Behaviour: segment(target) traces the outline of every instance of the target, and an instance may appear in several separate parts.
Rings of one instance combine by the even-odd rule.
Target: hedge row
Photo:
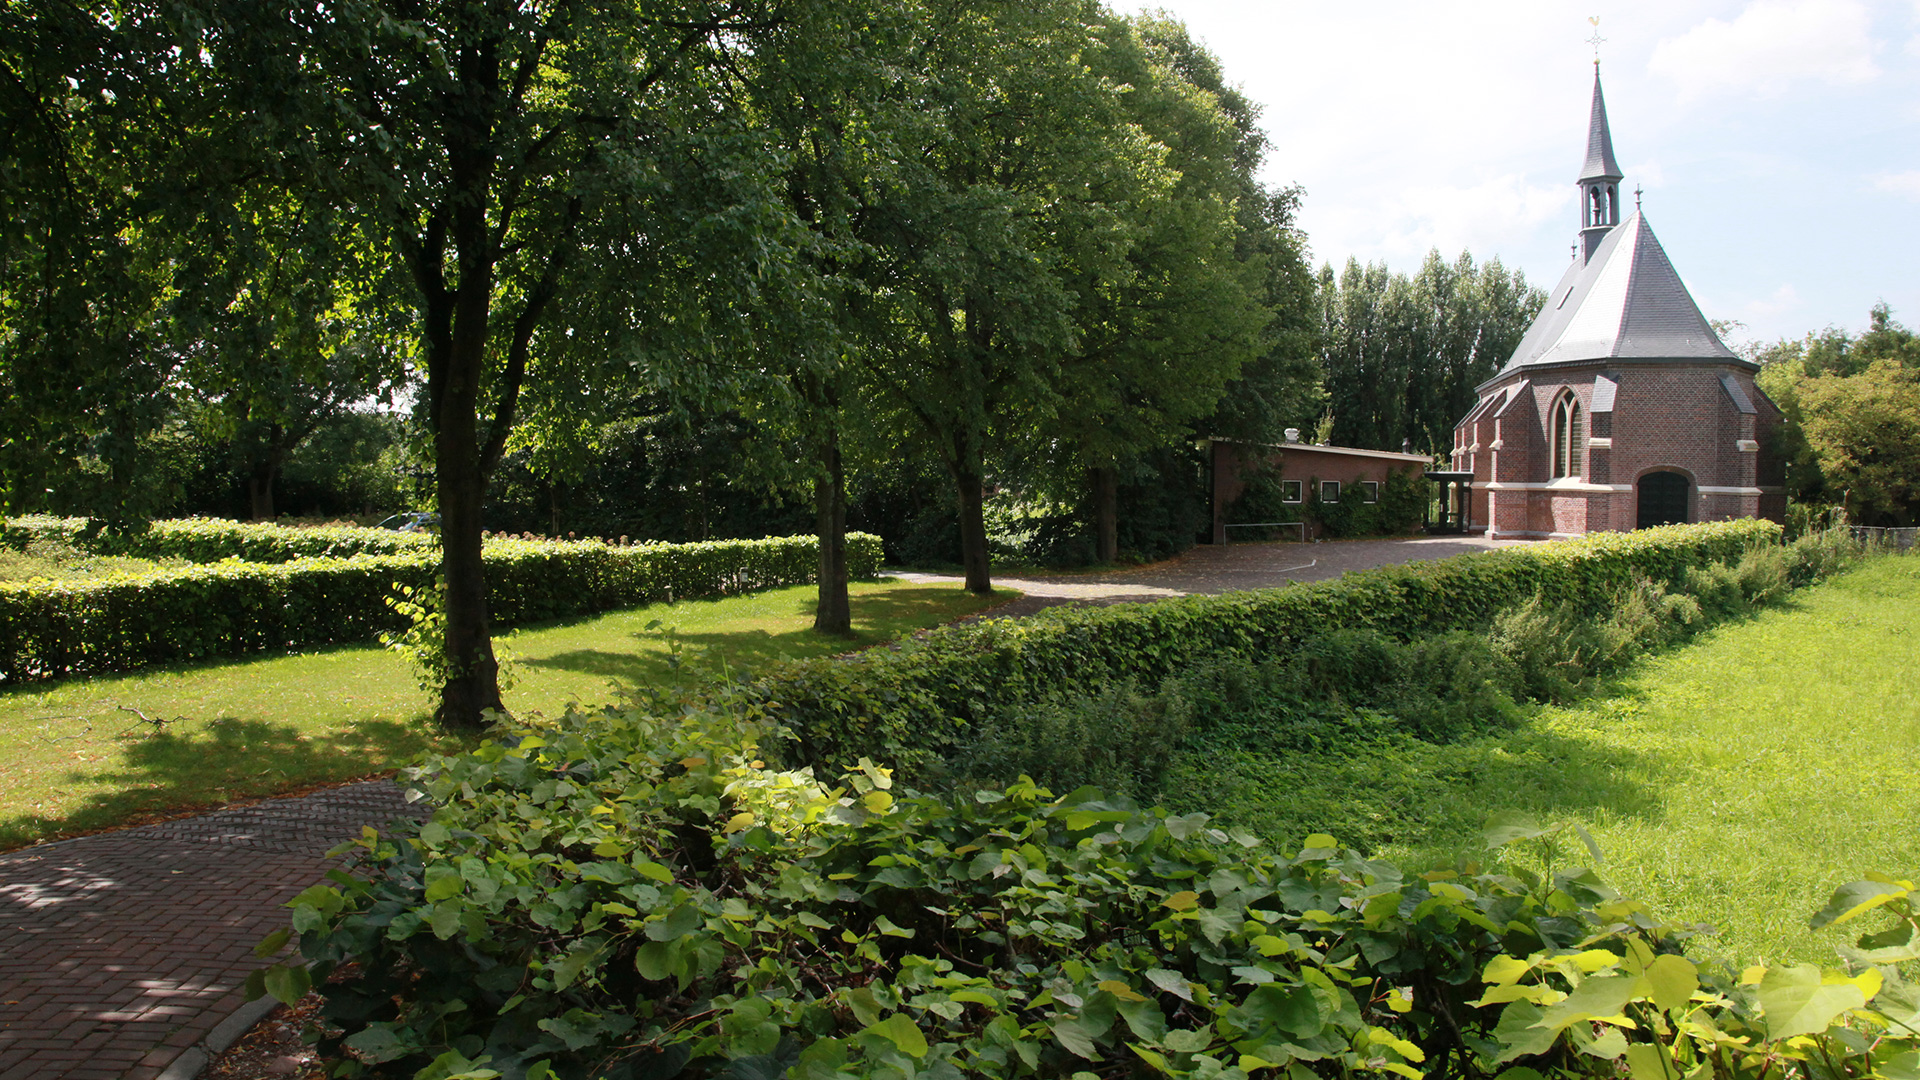
[[[1090,689],[1126,677],[1154,685],[1207,659],[1229,654],[1258,659],[1289,651],[1307,637],[1335,628],[1369,627],[1401,639],[1485,625],[1499,611],[1539,593],[1552,602],[1570,601],[1583,610],[1597,610],[1637,576],[1670,585],[1694,565],[1735,563],[1752,546],[1780,542],[1781,527],[1768,521],[1742,520],[1612,533],[1351,573],[1336,581],[1142,604],[1054,610],[1029,619],[984,621],[945,627],[889,650],[796,663],[754,684],[748,693],[755,710],[791,730],[798,743],[787,754],[795,762],[835,770],[863,755],[889,760],[914,774],[948,757],[969,725],[991,716],[1011,714],[1062,688]]]
[[[396,585],[425,586],[434,581],[438,553],[426,550],[404,555],[304,558],[269,564],[233,561],[84,583],[0,583],[0,681],[10,682],[114,671],[269,650],[367,640],[400,624],[386,602]],[[815,581],[818,542],[811,536],[613,547],[598,542],[490,541],[485,548],[492,619],[499,628],[671,599],[715,596]],[[872,578],[881,564],[881,540],[869,534],[848,535],[849,574]]]
[[[431,535],[348,525],[287,527],[270,523],[196,518],[157,521],[141,532],[112,532],[95,529],[89,518],[29,516],[6,520],[0,528],[0,544],[22,550],[33,540],[51,540],[96,554],[128,556],[153,560],[178,559],[203,564],[234,558],[254,563],[282,563],[304,558],[415,554],[432,547]]]

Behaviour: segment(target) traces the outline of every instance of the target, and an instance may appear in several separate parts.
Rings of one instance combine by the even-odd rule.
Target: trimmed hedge
[[[1261,658],[1290,651],[1307,637],[1337,628],[1369,627],[1402,640],[1484,625],[1500,610],[1539,594],[1551,603],[1570,602],[1582,610],[1597,610],[1637,577],[1671,585],[1691,567],[1737,562],[1751,546],[1780,543],[1781,529],[1776,523],[1752,519],[1612,533],[1351,573],[1336,581],[1140,604],[1054,610],[1023,620],[991,620],[945,627],[890,649],[792,664],[754,684],[749,693],[757,710],[795,733],[791,761],[836,770],[863,755],[889,760],[908,773],[923,772],[949,756],[970,724],[1000,713],[1024,709],[1059,687],[1089,688],[1131,677],[1149,686],[1222,654]]]
[[[76,517],[31,516],[8,519],[0,529],[0,544],[22,550],[33,540],[50,540],[95,554],[127,556],[155,560],[176,558],[203,565],[234,558],[253,563],[282,563],[304,558],[413,554],[432,548],[435,538],[425,534],[347,525],[289,527],[263,522],[241,522],[223,519],[178,519],[155,521],[145,531],[121,533],[95,530],[89,519]]]
[[[0,583],[0,681],[11,682],[104,672],[278,649],[367,640],[401,623],[386,603],[395,585],[429,586],[438,568],[438,554],[430,549],[402,555],[303,558],[269,564],[234,561],[85,583]],[[817,566],[816,538],[796,537],[614,547],[599,542],[489,541],[485,548],[492,621],[499,628],[678,598],[708,597],[813,582]],[[853,577],[874,577],[881,561],[881,540],[858,532],[848,536],[849,571]]]

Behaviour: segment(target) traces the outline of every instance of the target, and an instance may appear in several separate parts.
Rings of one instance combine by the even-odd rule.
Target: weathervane
[[[1599,46],[1607,40],[1600,35],[1598,30],[1599,16],[1591,16],[1588,21],[1594,28],[1593,36],[1585,40],[1594,47],[1594,63],[1597,69],[1600,63],[1599,54]]]

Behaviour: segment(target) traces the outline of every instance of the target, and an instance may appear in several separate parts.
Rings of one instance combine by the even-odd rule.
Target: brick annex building
[[[1578,181],[1583,215],[1575,258],[1505,368],[1477,389],[1479,402],[1455,428],[1452,473],[1431,474],[1435,479],[1463,480],[1467,530],[1511,538],[1550,538],[1671,523],[1751,517],[1784,518],[1783,465],[1770,450],[1781,413],[1753,381],[1759,367],[1729,350],[1699,311],[1639,209],[1621,222],[1620,169],[1616,162],[1596,68],[1586,162]]]

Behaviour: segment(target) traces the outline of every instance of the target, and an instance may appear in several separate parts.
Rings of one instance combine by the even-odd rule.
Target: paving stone
[[[0,855],[0,1080],[140,1080],[153,1077],[239,1007],[243,979],[261,962],[251,954],[255,943],[286,923],[285,902],[324,875],[327,850],[360,834],[360,828],[422,813],[390,782],[378,780]]]

